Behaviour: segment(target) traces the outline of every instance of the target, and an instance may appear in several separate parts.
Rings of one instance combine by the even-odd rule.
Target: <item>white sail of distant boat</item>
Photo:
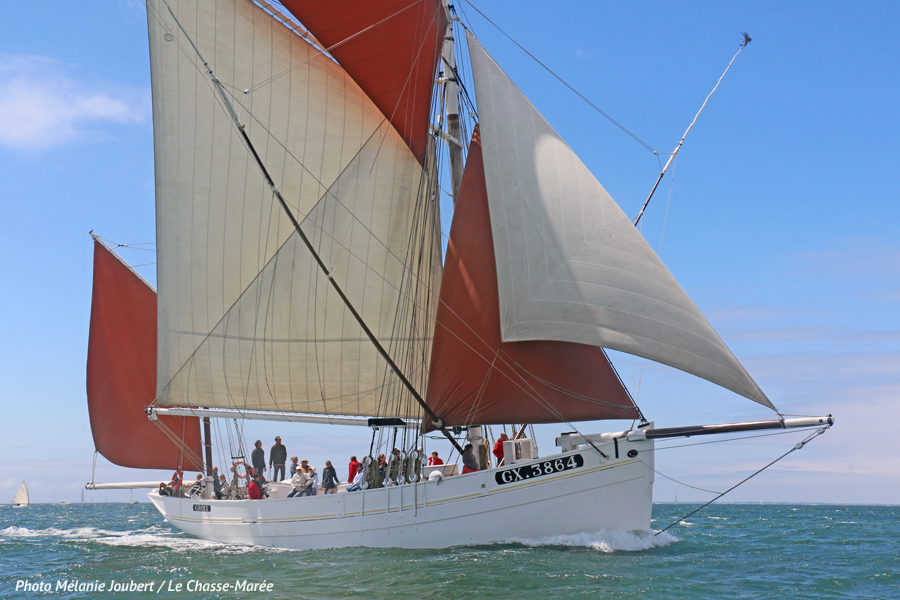
[[[651,520],[655,439],[758,429],[829,427],[832,417],[774,418],[759,422],[660,429],[646,420],[604,353],[609,348],[653,360],[715,383],[774,411],[768,399],[613,199],[448,6],[438,0],[282,0],[280,7],[263,0],[147,0],[154,115],[158,294],[95,235],[94,286],[88,359],[88,401],[96,450],[119,466],[176,471],[148,497],[171,525],[205,539],[291,548],[362,546],[440,547],[609,529],[648,530]],[[369,426],[373,436],[357,490],[297,499],[287,497],[294,485],[270,481],[266,500],[256,500],[241,422],[248,419]],[[423,463],[429,431],[443,435],[465,457],[462,475],[454,463],[430,468]],[[526,427],[536,423],[564,423],[570,432],[557,438],[558,451],[539,458]],[[228,493],[214,480],[210,421],[222,418],[222,455],[230,456]],[[632,428],[610,433],[582,433],[574,422],[631,419]],[[443,262],[439,201],[449,188],[455,211]],[[493,468],[489,449],[494,427],[511,430],[509,440],[496,436],[505,459]],[[205,473],[189,490],[184,471]]]
[[[23,481],[12,501],[14,506],[25,506],[29,505],[29,494],[26,482]]]

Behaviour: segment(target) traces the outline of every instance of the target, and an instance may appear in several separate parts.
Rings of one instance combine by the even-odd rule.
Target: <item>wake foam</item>
[[[606,553],[621,551],[641,551],[659,547],[663,547],[679,540],[667,532],[655,535],[656,531],[611,531],[601,530],[594,532],[585,532],[568,535],[557,535],[533,539],[511,538],[510,542],[517,543],[532,547],[547,546],[557,546],[584,547]]]
[[[261,551],[272,552],[280,552],[284,550],[252,546],[222,543],[195,538],[157,526],[153,526],[137,530],[125,531],[108,530],[92,527],[84,527],[68,529],[61,529],[53,527],[35,530],[13,526],[0,530],[0,539],[19,538],[17,539],[48,537],[66,540],[94,542],[116,547],[163,547],[182,552],[211,550],[216,553],[227,554],[242,554]]]

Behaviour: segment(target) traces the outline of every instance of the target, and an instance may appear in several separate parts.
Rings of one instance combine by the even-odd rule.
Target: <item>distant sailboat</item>
[[[23,481],[18,491],[12,501],[14,506],[19,507],[25,506],[29,505],[29,495],[26,483]]]

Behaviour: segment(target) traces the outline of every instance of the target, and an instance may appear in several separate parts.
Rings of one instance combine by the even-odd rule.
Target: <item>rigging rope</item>
[[[680,140],[660,174],[648,197],[644,203],[633,223],[636,227],[655,192],[666,171],[676,158],[690,130],[694,126],[709,100],[719,86],[725,75],[737,57],[750,42],[752,39],[746,32],[742,33],[744,41],[723,72],[712,91],[708,95]]]
[[[719,494],[713,499],[687,514],[656,533],[655,535],[659,535],[716,501],[723,496],[787,456],[797,450],[803,448],[806,444],[826,431],[830,427],[823,427],[818,429],[805,439],[798,443],[788,451],[752,474],[725,491]]]
[[[645,148],[654,154],[658,154],[658,152],[632,132],[592,102],[585,96],[532,54],[483,13],[470,1],[466,0],[469,5],[485,19],[537,63],[585,102],[625,133]]]

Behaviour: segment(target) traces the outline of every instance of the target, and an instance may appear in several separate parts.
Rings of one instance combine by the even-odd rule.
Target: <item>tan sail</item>
[[[233,91],[238,114],[265,167],[356,309],[394,355],[408,357],[407,376],[423,382],[432,326],[425,313],[440,275],[439,224],[429,176],[398,131],[342,68],[249,1],[170,2],[181,28],[161,2],[148,5],[156,151],[159,303],[159,360],[157,384],[160,404],[218,407],[326,414],[418,416],[404,392],[319,271],[263,179],[228,114],[220,105],[198,60],[198,51],[225,87]]]

